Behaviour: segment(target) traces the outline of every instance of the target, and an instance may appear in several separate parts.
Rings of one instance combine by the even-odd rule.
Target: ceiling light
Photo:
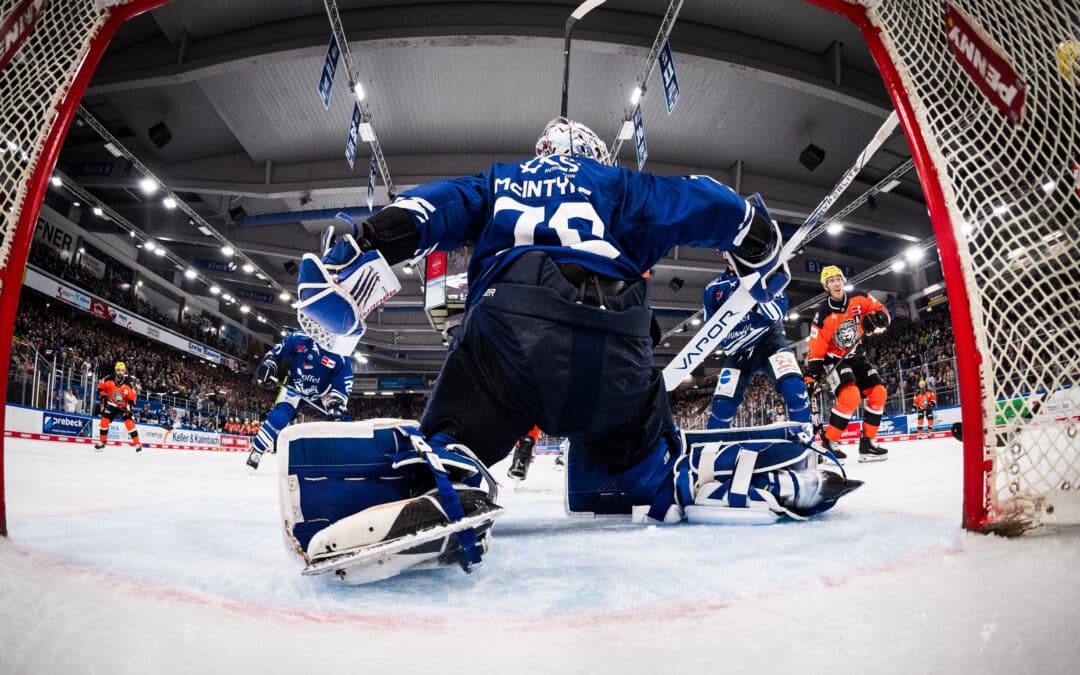
[[[698,326],[702,323],[700,318],[699,317],[695,317],[691,320],[690,324],[694,326]]]
[[[826,230],[828,234],[836,236],[844,230],[844,225],[841,223],[833,223],[828,226]]]
[[[226,256],[233,256],[235,253],[235,249],[229,245],[225,245],[221,247],[221,253]]]
[[[158,256],[165,256],[167,252],[165,248],[160,246],[155,250],[155,254]]]
[[[913,246],[905,250],[905,258],[908,262],[915,263],[921,261],[924,256],[924,251],[921,247]]]
[[[159,186],[156,180],[150,177],[144,177],[139,182],[139,187],[143,193],[149,195],[154,193],[158,190]]]
[[[139,280],[136,284],[137,287],[142,287],[143,285],[143,281]]]
[[[209,290],[212,295],[217,295],[221,293],[221,289],[220,287],[216,285],[212,285]]]
[[[1000,206],[994,207],[993,211],[994,215],[1003,215],[1009,212],[1009,205],[998,205]]]
[[[634,124],[632,120],[624,120],[616,139],[625,141],[634,137]]]
[[[256,277],[261,280],[266,280],[266,276],[262,273],[260,272],[256,274]]]
[[[927,295],[938,291],[942,289],[942,285],[940,283],[936,283],[924,289],[924,293]]]
[[[244,304],[245,305],[241,305],[240,309],[241,313],[245,313],[243,314],[249,313],[251,308],[248,305]]]
[[[637,105],[641,98],[643,94],[643,92],[640,86],[636,86],[632,92],[630,99],[630,105]]]
[[[854,290],[854,286],[851,284],[847,284],[843,287],[846,292],[850,292]]]
[[[50,181],[53,186],[58,187],[62,186],[62,179],[58,176],[55,175],[51,177]]]
[[[892,271],[897,272],[904,270],[906,266],[906,262],[899,260],[892,262],[891,269]]]
[[[257,319],[260,323],[265,323],[266,321],[265,317],[261,315],[259,315],[258,314]]]
[[[79,247],[78,251],[79,251],[80,254],[82,254],[86,252],[85,247]]]
[[[234,302],[235,298],[230,294],[226,293],[222,295],[223,299],[230,303]]]
[[[156,247],[156,243],[152,240],[147,240],[145,243],[145,248],[150,251],[153,251]]]
[[[104,148],[113,156],[117,158],[123,157],[123,154],[113,143],[109,142],[104,144]]]
[[[130,237],[133,238],[136,236],[134,230],[129,230],[129,232],[128,232]]]
[[[884,185],[879,192],[886,193],[890,192],[894,189],[900,185],[900,180],[895,179]]]
[[[189,268],[183,273],[187,279],[193,279],[197,277],[197,273],[193,268]]]
[[[798,319],[800,315],[797,311],[793,311],[788,315],[788,319],[791,320],[796,320]]]
[[[177,202],[175,198],[171,196],[166,196],[163,200],[163,204],[166,209],[175,209],[177,205]]]
[[[212,236],[212,233],[210,229],[205,226],[199,226],[198,229],[200,232],[206,236]]]
[[[365,93],[362,85],[359,81],[353,84],[353,91],[355,96],[358,101],[363,101],[365,98]]]
[[[359,126],[359,134],[361,141],[369,143],[375,139],[375,134],[371,123],[364,121]]]
[[[72,204],[72,206],[77,208],[81,206],[81,203],[78,201],[74,201]]]
[[[290,294],[286,291],[282,290],[278,297],[283,301],[287,301],[291,298]]]
[[[280,332],[280,336],[282,337],[286,337],[287,335],[286,331],[285,330],[281,330]]]
[[[407,274],[411,274],[413,273],[413,269],[412,265],[408,264],[405,264],[402,269],[403,273]]]
[[[103,215],[103,211],[100,206],[95,206],[92,210],[93,214],[98,217],[102,217]]]
[[[255,268],[254,267],[251,263],[245,263],[242,268],[245,273],[249,274],[253,273]]]

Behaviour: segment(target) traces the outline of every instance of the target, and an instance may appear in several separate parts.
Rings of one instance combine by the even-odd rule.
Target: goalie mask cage
[[[863,33],[899,116],[914,157],[940,249],[956,343],[964,441],[964,526],[979,530],[1031,524],[1080,522],[1080,440],[1076,431],[1080,400],[1080,335],[1072,312],[1079,303],[1080,132],[1075,115],[1080,108],[1080,14],[1067,0],[805,0],[853,20]],[[7,370],[18,293],[39,209],[64,137],[89,80],[115,30],[127,19],[168,0],[0,0],[0,129],[2,133],[0,189],[0,391],[6,401]],[[0,436],[0,533],[4,529],[3,440]],[[1042,406],[1032,418],[1026,414],[1035,400]]]

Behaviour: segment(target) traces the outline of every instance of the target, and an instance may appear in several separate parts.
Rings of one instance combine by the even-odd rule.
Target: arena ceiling
[[[295,291],[295,276],[285,268],[318,246],[318,235],[331,222],[317,210],[365,207],[370,146],[360,142],[354,169],[346,163],[344,150],[353,104],[344,67],[339,66],[328,110],[316,92],[331,30],[322,0],[177,0],[133,20],[119,30],[87,90],[81,105],[188,205],[282,287]],[[779,220],[798,225],[834,185],[891,110],[885,89],[856,28],[843,18],[797,0],[686,0],[670,37],[682,96],[668,115],[658,72],[652,73],[642,105],[649,152],[645,170],[662,174],[707,173],[747,194],[760,191]],[[531,154],[540,127],[559,112],[564,24],[578,1],[414,2],[339,0],[338,8],[390,174],[398,192],[432,179],[476,173],[494,161],[514,161]],[[669,4],[662,0],[610,0],[577,23],[572,52],[568,113],[611,141],[618,131],[630,94]],[[169,210],[137,188],[141,174],[123,157],[116,159],[87,120],[77,120],[69,134],[57,167],[71,180],[185,260],[226,260],[219,241],[201,232],[180,209]],[[848,216],[842,235],[821,235],[794,262],[790,295],[795,306],[821,292],[809,262],[848,265],[861,272],[933,234],[917,178],[912,170],[891,190]],[[446,348],[425,317],[420,279],[401,270],[405,289],[372,319],[364,343],[373,368],[402,372],[436,372]],[[720,270],[716,251],[676,248],[654,269],[654,305],[666,332],[700,308],[702,287]],[[185,280],[151,253],[133,248],[115,222],[81,213],[79,224],[124,247],[189,293],[207,297],[206,284]],[[910,158],[906,142],[898,133],[879,152],[838,206],[849,201]],[[239,304],[222,306],[222,312],[259,330],[253,316],[260,313],[279,326],[296,326],[290,302],[277,300],[240,315]],[[906,295],[938,272],[924,268],[920,274],[888,274],[874,278],[866,287]],[[230,273],[199,270],[225,288],[264,290],[269,282],[239,269]],[[827,154],[813,173],[799,163],[799,154],[811,140]],[[657,355],[661,365],[680,348],[689,332],[671,335]],[[621,165],[636,169],[634,144],[628,141],[618,155]],[[789,339],[806,334],[805,317],[788,322]],[[149,130],[163,122],[172,139],[155,144]],[[375,195],[376,208],[389,200],[381,181]]]

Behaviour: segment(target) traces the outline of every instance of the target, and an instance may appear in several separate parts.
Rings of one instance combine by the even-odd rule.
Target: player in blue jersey
[[[547,125],[536,145],[536,156],[519,163],[498,163],[476,176],[442,180],[411,189],[341,238],[325,243],[322,257],[304,255],[299,274],[299,324],[323,345],[363,331],[363,318],[393,281],[389,266],[433,252],[473,245],[465,320],[456,332],[418,428],[401,425],[395,430],[415,451],[400,451],[401,441],[381,440],[375,427],[360,430],[349,452],[381,459],[389,446],[400,450],[389,463],[353,479],[374,490],[373,474],[396,490],[392,509],[387,495],[358,505],[346,531],[333,528],[335,550],[378,545],[403,533],[453,528],[455,522],[477,523],[498,513],[486,468],[505,457],[516,440],[537,424],[550,435],[569,437],[568,506],[572,512],[630,512],[638,518],[677,522],[690,513],[714,508],[803,517],[827,508],[856,485],[826,472],[798,472],[781,469],[805,458],[805,449],[793,441],[770,445],[770,470],[754,470],[755,453],[742,453],[738,472],[746,484],[729,485],[737,454],[716,449],[735,447],[713,431],[709,462],[692,459],[705,445],[684,444],[672,420],[662,376],[654,366],[648,271],[674,246],[710,247],[728,252],[738,280],[757,302],[771,303],[788,281],[780,233],[759,197],[746,201],[725,185],[705,176],[662,177],[611,166],[605,144],[589,128],[559,117]],[[463,568],[476,563],[484,547],[482,527],[456,530]],[[324,481],[306,480],[302,490],[330,489]]]
[[[335,353],[321,347],[301,330],[295,330],[268,352],[256,370],[256,380],[264,385],[276,381],[280,383],[280,391],[275,403],[254,439],[247,464],[257,470],[263,453],[273,449],[277,436],[294,418],[302,402],[306,400],[316,403],[331,419],[343,418],[353,382],[353,374],[349,356]]]
[[[720,346],[725,354],[725,360],[719,375],[707,427],[711,429],[729,429],[736,410],[742,401],[747,387],[757,374],[763,373],[772,381],[776,390],[783,398],[787,407],[789,420],[805,425],[807,443],[812,439],[812,422],[808,395],[796,355],[788,346],[782,323],[788,309],[788,298],[780,291],[771,302],[760,303],[737,324]],[[703,306],[706,320],[723,307],[738,287],[739,279],[732,266],[707,285],[704,292]]]

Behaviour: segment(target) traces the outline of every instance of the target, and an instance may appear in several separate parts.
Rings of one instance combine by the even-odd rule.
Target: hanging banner
[[[663,86],[667,113],[671,114],[678,100],[680,92],[674,62],[671,54],[669,41],[665,40],[664,44],[659,54],[658,59]]]
[[[647,159],[648,154],[643,119],[640,105],[636,106],[633,114],[633,118],[635,138],[635,143],[638,167],[639,171],[642,169]]]
[[[65,229],[39,217],[34,233],[34,243],[44,245],[54,250],[64,260],[70,260],[76,241],[76,237]]]
[[[354,170],[354,165],[359,135],[359,128],[361,121],[361,113],[358,102],[354,102],[351,120],[345,148],[345,154],[350,170]]]
[[[324,108],[328,110],[331,98],[333,82],[340,54],[340,50],[335,36],[332,34],[330,38],[330,42],[317,87],[317,91],[323,103]]]
[[[273,304],[275,300],[275,295],[270,293],[245,289],[239,289],[235,291],[235,295],[237,298],[246,299],[269,304]]]
[[[373,207],[373,200],[375,188],[375,184],[377,173],[377,165],[374,153],[373,152],[369,169],[366,202],[369,212]]]

